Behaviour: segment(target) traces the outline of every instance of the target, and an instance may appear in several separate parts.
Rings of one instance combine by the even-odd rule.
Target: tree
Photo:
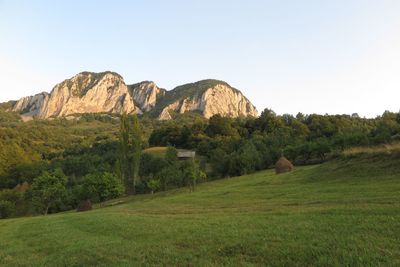
[[[195,159],[189,159],[191,160],[187,160],[182,163],[182,171],[185,182],[189,187],[191,192],[194,192],[196,184],[198,180],[206,179],[206,174],[202,171],[200,169],[198,165],[194,160]]]
[[[23,201],[22,198],[22,193],[14,189],[5,189],[0,191],[0,219],[2,218],[6,218],[10,217],[14,215],[19,215],[18,213],[18,209],[21,205]]]
[[[17,144],[13,142],[9,143],[2,142],[1,137],[0,138],[0,175],[9,174],[10,170],[11,170],[21,165],[25,165],[30,163],[29,157],[28,157],[26,152]],[[12,176],[8,179],[0,179],[0,187],[10,187],[15,186],[18,182],[13,181]]]
[[[307,126],[298,120],[293,120],[291,123],[292,132],[295,137],[302,139],[304,139],[309,136],[310,132],[310,131]]]
[[[128,162],[129,157],[128,152],[129,154],[129,126],[128,117],[126,113],[124,113],[121,117],[120,121],[119,140],[119,155],[118,164],[119,170],[118,172],[122,181],[125,183],[125,187],[127,191],[128,194],[129,192],[128,191],[131,187],[130,186],[131,175],[129,165],[129,160]]]
[[[231,119],[222,116],[218,114],[212,116],[209,120],[209,124],[205,130],[208,135],[212,137],[219,136],[238,136],[238,133],[236,129],[232,127],[231,123]]]
[[[228,157],[226,152],[220,148],[215,149],[210,152],[209,162],[211,163],[213,176],[218,177],[223,177],[227,175],[229,170],[228,161]]]
[[[141,161],[140,170],[139,176],[140,176],[142,181],[147,178],[151,178],[153,177],[163,169],[167,164],[164,158],[161,158],[152,154],[148,153],[143,153],[141,157]]]
[[[275,112],[269,109],[265,109],[261,114],[259,118],[256,119],[256,123],[257,129],[261,131],[262,132],[271,133],[280,128],[284,126],[284,124],[283,120],[278,117]]]
[[[162,190],[166,190],[168,184],[173,184],[177,186],[182,186],[183,182],[182,173],[180,169],[178,158],[177,153],[178,155],[178,153],[177,149],[171,146],[168,146],[164,157],[165,159],[166,167],[161,170],[157,175],[158,176],[162,186]]]
[[[87,175],[82,179],[84,180],[82,185],[81,200],[90,200],[94,202],[101,202],[121,196],[124,190],[123,184],[121,182],[116,176],[110,173],[104,172],[106,173],[92,173]]]
[[[4,200],[0,200],[0,219],[8,218],[8,217],[12,216],[15,210],[15,205],[10,201]]]
[[[41,212],[45,215],[48,213],[50,207],[58,201],[62,200],[66,193],[66,188],[67,178],[64,174],[61,169],[57,169],[52,172],[44,172],[38,177],[34,180],[31,187],[27,192],[30,192],[31,197],[33,205]]]
[[[160,185],[160,180],[152,179],[150,179],[147,183],[147,185],[150,189],[151,190],[151,194],[154,194],[155,191],[159,189],[161,184]]]
[[[134,115],[133,118],[131,137],[131,148],[130,161],[132,170],[133,186],[133,194],[135,194],[136,193],[135,188],[139,178],[139,170],[140,166],[141,150],[142,150],[141,145],[141,135],[139,123],[138,119],[136,115]]]
[[[129,118],[125,112],[121,117],[120,127],[119,146],[119,157],[118,161],[119,169],[118,173],[121,175],[121,180],[123,180],[125,184],[126,193],[131,194],[136,194],[135,188],[139,178],[140,161],[141,153],[141,136],[139,123],[138,119],[135,114],[132,119],[132,124],[130,127]]]
[[[170,121],[165,125],[160,128],[153,131],[149,139],[149,144],[153,146],[165,146],[170,145],[174,146],[185,147],[188,145],[188,141],[192,135],[191,131],[187,125],[183,127],[179,125],[174,121]]]
[[[261,167],[261,156],[252,142],[245,142],[239,151],[241,157],[240,157],[244,167],[242,171],[241,170],[241,174],[247,174],[253,172]]]
[[[175,147],[168,146],[166,150],[165,156],[165,160],[169,166],[174,165],[178,160],[178,158],[177,153],[178,155],[177,149],[173,148]]]
[[[330,144],[327,139],[323,138],[318,140],[314,143],[314,150],[317,156],[318,157],[319,157],[321,161],[324,161],[326,158],[326,153],[327,155],[330,151],[331,152]]]
[[[164,168],[155,176],[159,179],[161,183],[162,190],[167,190],[168,186],[168,185],[183,186],[183,184],[184,186],[182,173],[179,167],[178,163]]]

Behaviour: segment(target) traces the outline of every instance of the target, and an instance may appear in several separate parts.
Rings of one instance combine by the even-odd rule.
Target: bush
[[[0,219],[6,218],[10,217],[14,213],[15,207],[13,203],[9,201],[5,200],[0,200]]]
[[[161,185],[160,180],[150,179],[147,183],[147,185],[151,191],[151,195],[152,194],[157,190],[159,189]]]
[[[82,186],[81,199],[88,199],[94,202],[102,202],[111,199],[116,198],[122,195],[124,191],[124,187],[121,181],[114,175],[110,173],[104,172],[106,173],[92,173],[87,175],[82,179],[84,180]]]

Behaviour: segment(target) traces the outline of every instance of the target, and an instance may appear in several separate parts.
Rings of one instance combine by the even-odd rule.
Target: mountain
[[[193,111],[199,111],[204,117],[209,118],[215,114],[219,114],[223,116],[235,117],[244,116],[257,116],[257,111],[253,104],[238,90],[232,87],[228,84],[222,81],[214,80],[204,80],[194,83],[187,84],[177,87],[171,91],[167,91],[164,97],[159,102],[157,106],[160,111],[159,119],[164,120],[171,119],[171,111],[182,113]]]
[[[156,106],[157,100],[165,95],[166,91],[165,89],[161,89],[157,87],[157,86],[154,82],[146,81],[145,81],[140,83],[131,85],[128,86],[131,94],[136,103],[140,108],[141,110],[146,112],[151,110]]]
[[[32,96],[24,97],[13,104],[12,111],[17,112],[26,117],[34,117],[45,119],[52,117],[59,117],[83,113],[124,113],[139,114],[150,112],[162,120],[172,119],[172,113],[198,112],[207,118],[217,114],[230,117],[247,116],[257,116],[257,110],[241,92],[223,81],[213,80],[205,80],[180,86],[170,91],[158,87],[154,82],[146,81],[131,85],[127,85],[118,73],[107,71],[102,73],[83,72],[56,85],[50,93],[45,92]]]
[[[103,112],[120,113],[124,112],[131,113],[141,113],[140,109],[135,105],[128,88],[120,75],[110,72],[95,73],[87,72],[83,72],[56,85],[50,94],[44,93],[29,97],[25,97],[19,100],[13,108],[13,111],[19,112],[25,116],[36,116],[43,119],[51,117],[59,117],[79,113],[92,113]]]

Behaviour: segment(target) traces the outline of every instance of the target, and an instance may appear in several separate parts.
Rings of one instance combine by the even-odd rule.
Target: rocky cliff
[[[232,87],[228,84],[222,81],[214,80],[204,80],[201,81],[180,86],[171,91],[167,92],[161,107],[162,108],[158,119],[165,120],[171,119],[171,111],[179,113],[183,113],[191,111],[196,111],[201,113],[205,118],[209,118],[215,114],[219,114],[223,116],[233,117],[246,116],[257,116],[257,110],[245,96],[238,90]]]
[[[65,116],[73,114],[86,113],[97,113],[101,112],[120,113],[124,112],[131,113],[141,113],[141,110],[135,105],[127,86],[120,75],[110,72],[97,73],[83,72],[56,85],[50,94],[40,94],[35,96],[22,98],[15,105],[13,110],[19,112],[25,116],[30,115],[45,119],[44,118]]]
[[[150,111],[156,106],[157,100],[165,95],[166,90],[158,88],[156,84],[153,82],[145,81],[137,84],[129,85],[130,92],[137,105],[139,106],[142,111]]]
[[[147,81],[131,85],[126,85],[123,79],[119,74],[111,72],[94,73],[90,72],[83,72],[56,85],[50,93],[43,93],[33,96],[22,98],[14,104],[13,110],[25,116],[32,116],[44,119],[52,117],[59,117],[82,113],[98,113],[102,112],[113,113],[133,113],[140,114],[144,112],[150,112],[162,120],[172,119],[172,112],[181,113],[194,111],[200,112],[206,119],[216,114],[232,117],[245,116],[257,116],[257,110],[241,92],[224,82],[215,80],[205,80],[180,86],[170,91],[159,88],[154,82]]]
[[[20,99],[20,100],[16,102],[12,110],[18,112],[27,116],[39,116],[42,109],[44,107],[48,100],[49,94],[45,92],[32,96],[24,97]]]

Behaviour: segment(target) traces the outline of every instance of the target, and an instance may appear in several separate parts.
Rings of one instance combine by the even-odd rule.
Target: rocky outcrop
[[[206,80],[195,83],[182,86],[186,89],[177,88],[177,90],[190,92],[194,92],[188,95],[180,93],[182,96],[177,99],[163,108],[159,116],[159,120],[167,120],[171,119],[170,111],[181,113],[192,111],[200,112],[205,118],[209,118],[217,114],[230,117],[249,116],[257,116],[257,110],[245,96],[238,90],[230,86],[224,82],[212,80]],[[170,94],[174,94],[173,90]]]
[[[45,92],[32,96],[24,97],[17,101],[12,110],[12,111],[19,112],[28,116],[38,116],[40,113],[42,109],[46,104],[48,100],[49,96],[49,94]]]
[[[29,113],[40,118],[59,117],[82,113],[99,113],[103,112],[118,113],[126,112],[129,113],[142,113],[140,109],[136,107],[127,87],[120,75],[110,72],[96,73],[84,72],[66,80],[55,86],[50,95],[46,96],[40,105],[33,106]],[[22,98],[13,109],[19,112],[26,116],[26,107],[24,110],[24,101]],[[30,101],[37,98],[35,95]],[[22,105],[17,105],[22,101]],[[37,100],[35,103],[39,103]]]
[[[216,114],[229,117],[250,116],[257,116],[257,110],[241,92],[223,81],[211,80],[205,80],[180,86],[170,91],[162,90],[153,82],[147,81],[127,86],[119,74],[111,72],[94,73],[90,72],[83,72],[56,85],[50,93],[43,93],[33,96],[23,98],[16,102],[12,110],[21,113],[26,120],[35,117],[44,119],[52,117],[66,117],[70,115],[84,113],[133,113],[140,114],[144,112],[150,112],[162,120],[172,119],[171,112],[181,113],[190,112],[200,112],[206,119]]]
[[[119,113],[141,113],[140,109],[135,106],[127,87],[121,76],[115,73],[107,72],[98,74],[94,73],[81,73],[68,80],[61,83],[56,86],[51,93],[47,104],[41,113],[39,117],[42,118],[66,116],[71,114],[82,113],[98,113],[102,112]]]
[[[128,86],[130,90],[131,95],[135,102],[140,108],[143,111],[149,111],[155,107],[157,102],[157,99],[164,96],[165,94],[165,89],[161,89],[157,87],[157,85],[153,82],[145,81],[140,83],[131,85]]]

